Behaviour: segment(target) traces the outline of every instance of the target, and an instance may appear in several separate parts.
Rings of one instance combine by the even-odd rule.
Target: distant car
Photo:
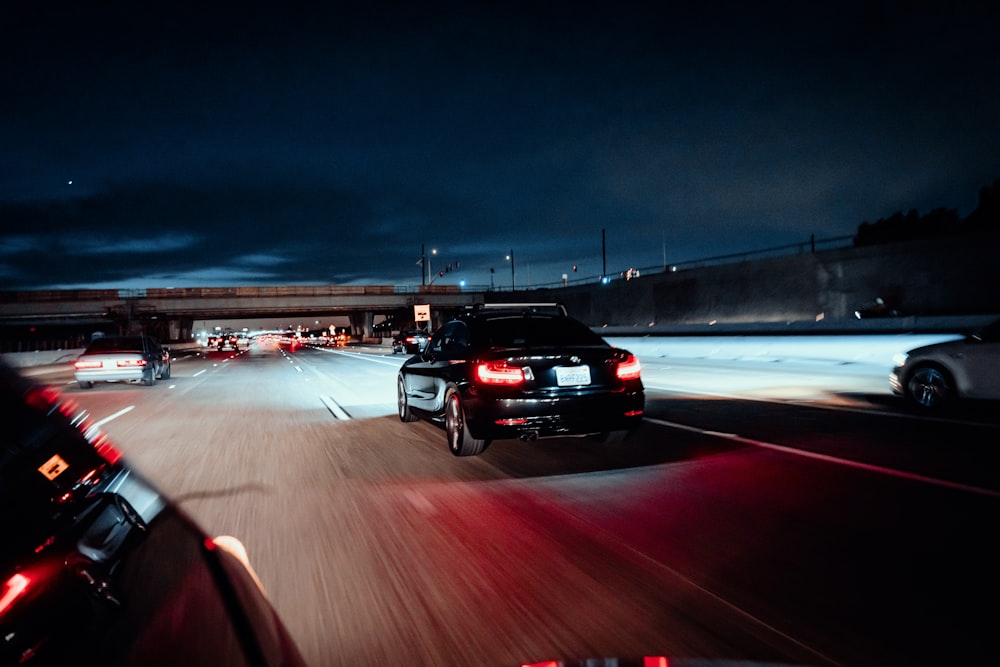
[[[449,447],[455,456],[478,455],[495,439],[514,438],[525,440],[556,436],[593,435],[607,441],[619,441],[639,428],[644,410],[644,391],[639,360],[626,350],[613,347],[588,327],[554,305],[527,304],[472,308],[436,331],[423,353],[404,361],[397,378],[398,415],[404,423],[422,418],[443,420]]]
[[[413,354],[417,354],[421,352],[425,349],[430,337],[428,333],[419,329],[403,330],[394,337],[392,347],[393,354],[400,353]]]
[[[74,362],[74,375],[81,388],[88,389],[96,382],[142,382],[148,386],[153,386],[157,378],[170,379],[171,367],[169,348],[164,347],[153,337],[146,335],[129,336],[102,337],[94,340]]]
[[[240,542],[230,537],[210,538],[177,507],[123,460],[119,452],[78,408],[64,401],[55,389],[33,384],[0,362],[0,412],[5,436],[0,468],[0,665],[68,665],[81,663],[104,665],[303,665],[302,656],[260,587]]]
[[[900,355],[895,359],[896,365],[890,374],[890,385],[894,394],[904,397],[920,408],[929,410],[938,409],[961,399],[1000,400],[1000,319],[978,331],[961,339],[920,347]]]

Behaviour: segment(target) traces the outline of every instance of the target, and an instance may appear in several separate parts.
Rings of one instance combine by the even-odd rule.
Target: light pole
[[[511,277],[512,293],[515,289],[515,271],[514,254],[511,248],[509,255],[505,258],[510,261],[511,265]]]
[[[433,282],[431,264],[429,256],[426,263],[428,265],[426,266],[427,272],[427,283],[428,285]],[[437,254],[437,250],[432,248],[429,255],[433,255]]]

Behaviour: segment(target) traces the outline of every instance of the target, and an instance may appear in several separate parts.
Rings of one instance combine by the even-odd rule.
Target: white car
[[[74,375],[82,389],[91,389],[95,382],[142,382],[148,386],[153,386],[157,378],[165,380],[170,378],[171,369],[169,349],[160,345],[156,339],[146,335],[103,337],[93,340],[84,352],[74,361]]]
[[[895,359],[896,365],[890,375],[890,385],[894,394],[905,397],[922,409],[937,409],[958,399],[1000,400],[1000,319],[985,327],[981,330],[962,339],[920,347],[900,355]]]

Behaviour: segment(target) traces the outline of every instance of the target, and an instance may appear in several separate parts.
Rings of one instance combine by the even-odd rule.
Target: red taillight
[[[100,434],[96,440],[92,443],[99,455],[110,464],[115,464],[122,458],[122,454],[107,438],[104,434]]]
[[[20,572],[10,577],[5,583],[2,589],[0,589],[0,617],[4,614],[26,590],[30,580]]]
[[[75,369],[86,369],[101,368],[102,364],[100,361],[77,360],[74,364]]]
[[[522,368],[517,366],[509,366],[505,360],[478,363],[475,369],[475,376],[478,381],[484,384],[496,385],[513,386],[519,385],[525,382],[525,376]]]
[[[144,359],[138,359],[134,360],[120,360],[115,363],[119,367],[141,367],[147,365],[147,361]]]
[[[616,369],[616,375],[621,381],[639,379],[641,375],[641,366],[638,358],[629,353],[628,357],[619,363]]]

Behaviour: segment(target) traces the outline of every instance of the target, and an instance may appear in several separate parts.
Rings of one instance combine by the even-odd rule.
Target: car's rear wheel
[[[78,383],[81,389],[89,389],[93,387],[93,382],[88,381],[84,381],[80,380],[82,381],[78,381]]]
[[[943,369],[934,365],[925,365],[916,367],[910,374],[906,386],[907,397],[916,405],[924,409],[939,409],[953,400],[955,393],[954,384],[949,374]]]
[[[397,387],[397,401],[399,418],[403,422],[415,422],[419,418],[413,414],[409,408],[404,379],[398,376]]]
[[[456,456],[471,456],[481,454],[489,444],[489,440],[474,438],[469,431],[461,399],[457,391],[451,391],[445,398],[445,428],[451,452]]]

